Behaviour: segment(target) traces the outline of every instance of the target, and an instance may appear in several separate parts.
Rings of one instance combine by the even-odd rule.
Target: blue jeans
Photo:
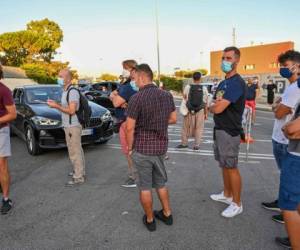
[[[288,153],[282,166],[280,180],[279,203],[279,207],[283,210],[296,211],[298,206],[300,203],[300,156],[296,156],[289,153]]]
[[[282,165],[288,153],[287,151],[288,145],[286,144],[279,143],[274,140],[272,140],[273,148],[273,152],[277,165],[280,171],[282,169]]]

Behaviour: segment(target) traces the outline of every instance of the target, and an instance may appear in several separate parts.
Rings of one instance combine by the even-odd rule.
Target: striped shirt
[[[150,155],[154,156],[159,155],[163,155],[167,152],[168,144],[168,122],[171,113],[176,110],[172,95],[168,92],[160,89],[154,84],[149,84],[139,90],[139,92],[133,96],[130,100],[127,111],[128,117],[136,120],[136,124],[134,136],[134,143],[133,147],[135,151],[145,155]]]

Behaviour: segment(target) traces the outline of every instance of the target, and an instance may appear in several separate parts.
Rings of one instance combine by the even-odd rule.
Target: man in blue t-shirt
[[[241,177],[238,168],[238,161],[239,149],[242,131],[242,117],[245,106],[246,94],[246,85],[244,81],[237,72],[237,66],[240,60],[240,52],[238,48],[234,47],[229,47],[224,49],[222,59],[222,71],[226,74],[225,79],[219,84],[212,104],[210,110],[214,115],[215,128],[214,129],[214,149],[215,157],[223,171],[224,191],[219,194],[212,194],[210,199],[230,205],[222,212],[222,216],[230,218],[242,213],[243,209],[241,201]]]

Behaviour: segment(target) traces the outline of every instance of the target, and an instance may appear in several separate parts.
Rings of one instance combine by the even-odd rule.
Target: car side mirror
[[[94,98],[90,95],[86,95],[86,97],[89,101],[93,101]]]

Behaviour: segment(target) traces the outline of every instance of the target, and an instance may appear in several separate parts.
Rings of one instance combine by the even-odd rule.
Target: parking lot
[[[212,146],[212,123],[211,116],[205,127],[204,140],[200,151],[196,152],[190,149],[179,150],[174,147],[180,143],[181,117],[176,125],[169,127],[170,140],[167,167],[174,220],[174,224],[171,228],[159,223],[157,231],[150,234],[144,227],[141,220],[143,213],[139,203],[137,189],[125,189],[120,187],[126,176],[126,162],[121,153],[117,135],[105,145],[91,145],[85,146],[87,173],[87,183],[79,187],[69,188],[64,186],[71,166],[65,149],[45,152],[41,156],[32,157],[27,152],[25,143],[16,137],[12,138],[13,156],[10,161],[12,179],[11,196],[15,203],[15,207],[9,215],[0,217],[0,225],[1,249],[166,249],[271,249],[280,249],[275,245],[274,236],[285,236],[284,227],[271,221],[272,213],[260,208],[260,202],[272,200],[276,197],[278,186],[278,173],[271,150],[272,113],[260,111],[254,131],[255,144],[251,145],[248,163],[246,161],[244,144],[241,149],[240,160],[240,167],[243,178],[243,197],[244,213],[232,219],[225,219],[219,215],[226,205],[215,203],[208,198],[211,193],[220,191],[222,187],[220,171],[213,157]],[[157,198],[154,207],[159,208]]]

